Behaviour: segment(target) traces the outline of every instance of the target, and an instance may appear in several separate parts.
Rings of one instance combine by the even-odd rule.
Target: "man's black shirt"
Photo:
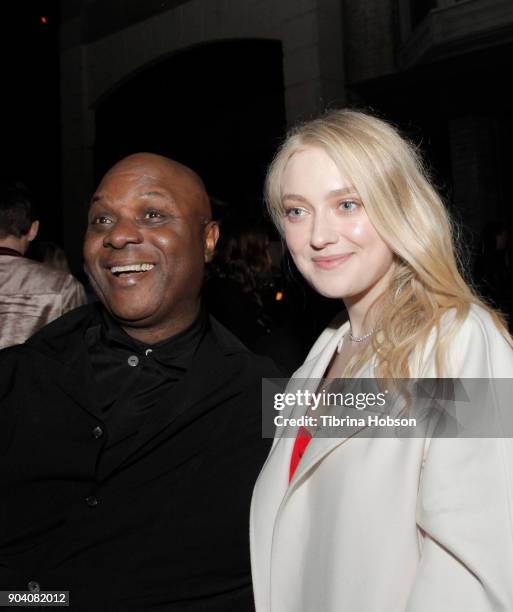
[[[209,317],[191,359],[186,356],[185,372],[156,398],[142,412],[144,419],[121,452],[109,453],[109,441],[116,436],[116,422],[108,420],[117,412],[116,401],[107,409],[95,401],[95,382],[86,331],[102,323],[102,317],[96,306],[86,306],[65,315],[39,332],[24,345],[0,351],[0,480],[3,485],[0,520],[0,590],[25,590],[36,582],[42,590],[70,590],[71,610],[107,612],[177,611],[244,612],[253,610],[248,538],[249,508],[252,488],[271,444],[261,437],[261,377],[279,375],[270,361],[254,356],[214,319]],[[115,368],[107,378],[125,399],[124,407],[130,412],[129,392],[116,377]]]
[[[177,382],[181,381],[188,370],[209,324],[206,312],[202,309],[192,324],[177,335],[152,345],[145,344],[128,335],[106,310],[102,308],[101,321],[90,326],[86,331],[85,338],[95,382],[93,398],[108,427],[109,435],[105,443],[102,462],[114,465],[123,455],[144,422],[161,397],[169,394]]]

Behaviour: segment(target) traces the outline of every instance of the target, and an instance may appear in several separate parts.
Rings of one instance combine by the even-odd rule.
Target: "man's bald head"
[[[122,159],[109,169],[98,186],[97,193],[101,191],[102,186],[106,180],[125,175],[138,176],[142,179],[147,178],[149,183],[153,180],[163,181],[167,184],[171,185],[183,195],[187,195],[188,204],[196,209],[197,213],[206,220],[211,220],[211,210],[210,201],[203,182],[200,176],[190,168],[172,159],[153,153],[142,152],[130,155]]]
[[[120,161],[106,173],[92,198],[84,247],[85,268],[95,290],[107,309],[122,323],[127,333],[145,342],[154,343],[179,332],[190,324],[198,312],[204,265],[212,257],[218,236],[218,225],[211,220],[210,202],[202,181],[191,169],[175,161],[151,153],[137,153]]]

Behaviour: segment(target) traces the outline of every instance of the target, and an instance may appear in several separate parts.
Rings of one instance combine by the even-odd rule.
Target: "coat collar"
[[[264,468],[269,464],[273,466],[267,473],[274,474],[279,480],[273,486],[274,490],[282,499],[280,506],[284,504],[295,489],[314,468],[335,448],[345,443],[365,427],[355,428],[351,435],[341,438],[319,437],[314,436],[299,463],[290,485],[288,479],[292,451],[298,428],[294,426],[282,427],[275,437],[271,451]],[[349,328],[348,322],[337,328],[325,331],[326,337],[324,341],[319,340],[305,362],[294,374],[287,387],[287,392],[294,392],[299,389],[316,392],[319,381],[324,375],[340,341]],[[305,412],[303,407],[298,408],[292,407],[286,417],[293,417],[300,416]]]
[[[268,568],[277,526],[283,510],[289,499],[297,490],[309,475],[323,460],[334,449],[346,443],[349,438],[328,438],[314,437],[309,444],[297,468],[292,481],[288,482],[292,451],[298,427],[287,427],[278,432],[270,453],[255,486],[251,509],[251,549],[257,607],[268,608],[270,595],[269,589],[270,577],[262,568]],[[287,387],[287,391],[293,392],[298,389],[316,391],[319,381],[324,375],[342,337],[346,332],[349,325],[345,324],[335,329],[331,328],[325,331],[312,349],[304,364],[295,372]],[[304,409],[295,411],[293,406],[285,416],[299,416]]]

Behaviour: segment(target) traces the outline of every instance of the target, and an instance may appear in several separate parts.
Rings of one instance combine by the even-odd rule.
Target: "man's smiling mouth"
[[[155,267],[154,264],[148,263],[136,263],[134,264],[120,265],[109,267],[111,273],[118,277],[126,274],[141,273],[149,271]]]

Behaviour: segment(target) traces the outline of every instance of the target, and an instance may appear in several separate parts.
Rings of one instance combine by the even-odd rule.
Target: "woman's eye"
[[[292,219],[302,217],[306,212],[303,208],[295,207],[291,208],[287,208],[285,212],[285,216]]]
[[[352,201],[344,201],[339,204],[340,209],[344,212],[352,212],[357,209],[359,206],[358,202]]]

